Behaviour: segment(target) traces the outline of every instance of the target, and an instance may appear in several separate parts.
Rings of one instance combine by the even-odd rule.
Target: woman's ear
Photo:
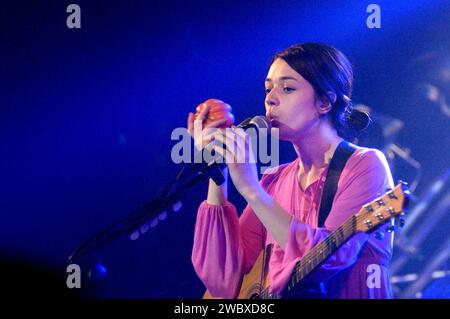
[[[326,96],[322,96],[319,100],[318,110],[320,114],[325,114],[331,111],[332,107],[336,100],[336,94],[333,92],[327,92],[327,94]]]

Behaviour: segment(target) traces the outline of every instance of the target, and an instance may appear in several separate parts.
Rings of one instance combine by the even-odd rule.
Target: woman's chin
[[[291,142],[291,138],[288,133],[287,135],[283,130],[279,129],[278,132],[278,137],[277,135],[278,140],[287,142]]]

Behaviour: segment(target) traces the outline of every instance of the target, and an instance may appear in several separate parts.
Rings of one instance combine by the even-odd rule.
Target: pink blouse
[[[384,155],[378,150],[358,147],[347,163],[341,175],[333,205],[323,228],[318,228],[318,209],[327,172],[327,167],[322,173],[319,179],[310,185],[303,191],[300,187],[297,178],[299,159],[264,174],[261,180],[261,184],[277,203],[293,216],[288,240],[284,251],[272,238],[248,204],[239,219],[235,207],[231,203],[221,206],[211,205],[204,201],[199,207],[195,229],[192,257],[193,266],[197,274],[212,295],[217,297],[232,298],[238,294],[243,275],[250,271],[264,245],[273,244],[269,267],[269,274],[272,292],[281,293],[285,288],[295,265],[308,251],[344,222],[348,218],[358,212],[363,205],[373,200],[393,185],[391,173]],[[393,233],[386,233],[382,240],[365,233],[359,233],[351,238],[313,272],[308,276],[309,280],[326,283],[329,298],[392,298],[389,275],[387,267],[392,254]]]

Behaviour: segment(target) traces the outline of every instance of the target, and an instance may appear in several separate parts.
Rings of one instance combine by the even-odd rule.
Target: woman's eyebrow
[[[290,80],[299,81],[295,78],[290,76],[285,76],[281,77],[278,79],[279,81]],[[266,77],[265,82],[272,82],[272,79],[271,78],[267,78]]]

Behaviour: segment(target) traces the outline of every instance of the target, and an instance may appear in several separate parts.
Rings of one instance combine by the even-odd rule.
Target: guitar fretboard
[[[353,216],[348,219],[339,227],[313,248],[298,262],[294,268],[293,273],[288,283],[287,289],[290,291],[294,289],[300,282],[303,279],[332,254],[352,236],[356,231],[357,216]],[[279,298],[280,296],[271,295],[268,288],[265,288],[261,293],[260,297],[264,299],[270,299]]]

